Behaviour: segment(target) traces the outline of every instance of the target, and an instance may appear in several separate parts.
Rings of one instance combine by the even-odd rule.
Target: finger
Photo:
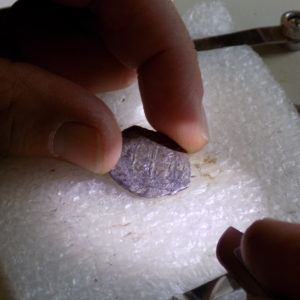
[[[93,18],[92,14],[86,10],[68,8],[49,1],[23,0],[16,3],[6,14],[5,23],[7,28],[18,33],[14,39],[14,47],[18,47],[18,54],[17,58],[48,70],[68,79],[86,88],[95,93],[123,88],[129,85],[136,80],[136,73],[123,65],[106,49],[98,34],[89,29],[92,25]]]
[[[299,281],[300,273],[300,225],[276,221],[274,220],[266,219],[256,222],[248,228],[243,237],[241,247],[243,259],[247,267],[257,280],[269,290],[274,292],[279,297],[287,297],[290,299],[300,299],[300,293]]]
[[[122,62],[138,71],[139,85],[147,118],[156,129],[169,135],[187,150],[193,152],[200,149],[207,141],[206,127],[203,108],[201,104],[202,96],[202,84],[194,47],[184,26],[173,5],[170,1],[153,0],[148,1],[133,0],[129,1],[112,0],[108,1],[94,1],[94,11],[99,15],[100,29],[103,38],[111,52]]]
[[[136,80],[136,73],[123,65],[119,62],[106,50],[101,41],[91,36],[74,35],[62,36],[55,35],[53,36],[45,36],[37,38],[36,35],[32,35],[22,43],[22,57],[28,62],[66,78],[83,87],[95,93],[104,92],[124,88],[128,86]]]
[[[104,173],[111,169],[119,158],[121,149],[121,134],[115,119],[109,109],[97,98],[80,87],[66,80],[28,64],[14,63],[0,58],[0,154],[20,156],[47,156],[65,160],[97,173]]]
[[[167,134],[190,152],[196,151],[206,144],[208,137],[204,111],[201,103],[203,90],[202,89],[201,77],[193,44],[174,6],[170,1],[154,0],[143,1],[139,0],[122,1],[118,0],[95,1],[89,1],[93,11],[98,17],[100,35],[108,48],[120,62],[133,69],[137,69],[140,89],[143,100],[146,115],[151,124],[158,130]],[[88,5],[86,0],[58,0],[62,3],[77,6]]]

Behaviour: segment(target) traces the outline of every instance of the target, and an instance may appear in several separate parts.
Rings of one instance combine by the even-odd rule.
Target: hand
[[[248,228],[243,236],[241,245],[242,257],[247,268],[260,283],[278,299],[300,299],[300,224],[295,224],[282,222],[269,219],[265,219],[256,222]],[[248,300],[267,299],[265,298],[259,298],[249,295]]]
[[[0,154],[16,156],[47,156],[65,160],[97,173],[106,173],[116,164],[121,152],[121,133],[113,114],[93,93],[122,88],[130,84],[137,78],[147,118],[154,128],[168,135],[189,152],[197,151],[207,143],[207,128],[204,111],[201,103],[203,90],[195,50],[186,30],[172,3],[166,0],[60,0],[56,2],[49,0],[20,0],[5,17],[4,28],[18,33],[13,36],[13,46],[0,50],[4,58],[0,59]],[[10,54],[15,54],[13,60],[9,59]]]

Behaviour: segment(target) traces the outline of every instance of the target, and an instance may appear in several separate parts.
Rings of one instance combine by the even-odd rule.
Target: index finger
[[[189,152],[197,151],[205,145],[208,139],[207,128],[202,102],[203,88],[196,53],[192,42],[183,23],[174,6],[169,0],[94,0],[87,4],[88,0],[60,0],[60,2],[77,6],[89,5],[98,18],[99,32],[107,47],[124,65],[137,70],[140,89],[146,116],[154,128],[168,135]]]

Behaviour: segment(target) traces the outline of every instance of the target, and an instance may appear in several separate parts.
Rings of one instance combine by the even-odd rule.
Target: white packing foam
[[[167,299],[171,296],[199,285],[225,272],[215,258],[215,249],[218,239],[229,225],[243,230],[256,219],[268,216],[290,221],[300,221],[299,181],[300,177],[300,120],[295,110],[260,58],[249,47],[236,47],[198,54],[203,77],[205,92],[204,100],[210,127],[211,141],[203,150],[190,156],[192,167],[191,186],[177,195],[154,199],[144,199],[133,196],[116,184],[109,175],[98,176],[68,164],[48,159],[1,159],[0,166],[0,285],[17,300],[38,299]],[[184,17],[194,38],[234,30],[229,14],[221,1],[207,1],[196,7]],[[147,127],[137,88],[134,84],[128,89],[101,95],[116,115],[122,129],[134,124]]]

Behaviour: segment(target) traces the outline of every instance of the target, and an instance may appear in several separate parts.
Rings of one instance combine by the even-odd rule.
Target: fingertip
[[[259,282],[276,295],[292,297],[290,299],[299,299],[300,292],[298,279],[300,275],[300,271],[299,267],[300,263],[300,225],[269,219],[264,219],[254,222],[246,231],[241,242],[241,252],[243,260],[247,268]]]
[[[112,136],[107,137],[105,146],[102,147],[102,158],[101,156],[102,164],[99,173],[101,174],[105,174],[112,170],[117,163],[121,155],[122,147],[122,137],[120,129],[118,127],[118,130],[115,130]]]
[[[3,120],[0,127],[0,136],[4,137],[0,146],[0,154],[4,153],[15,156],[38,156],[51,157],[69,162],[98,174],[104,174],[114,167],[120,157],[122,142],[120,129],[114,116],[107,106],[98,98],[74,83],[32,65],[22,63],[9,64],[0,61],[1,65],[6,71],[3,77],[7,79],[7,87],[0,96],[8,101],[0,103],[0,109],[3,113]]]
[[[207,143],[209,138],[207,121],[204,109],[202,104],[203,92],[202,81],[201,76],[196,59],[192,64],[191,60],[194,60],[194,50],[187,51],[189,55],[179,49],[171,50],[169,49],[151,58],[139,68],[139,85],[146,116],[152,126],[170,137],[174,140],[188,152],[191,153],[198,151]],[[180,55],[182,61],[177,61]]]
[[[163,115],[153,113],[147,117],[149,121],[155,129],[167,135],[181,146],[185,150],[189,153],[194,153],[200,150],[208,143],[209,139],[209,134],[206,116],[203,107],[199,115],[183,118],[182,116],[171,118],[167,111],[165,116]]]
[[[198,125],[200,124],[190,123],[180,123],[182,124],[177,124],[169,130],[169,134],[171,138],[172,138],[184,149],[189,153],[194,153],[200,150],[208,143],[208,139],[207,135],[203,129],[204,128]]]
[[[183,123],[179,124],[178,129],[175,133],[176,138],[178,143],[189,153],[194,153],[200,150],[208,143],[209,139],[209,132],[207,120],[205,112],[203,105],[201,105],[200,113],[197,122],[191,122]]]
[[[73,122],[69,122],[60,126],[56,132],[53,141],[53,151],[55,156],[57,156],[61,159],[68,161],[81,167],[97,173],[101,170],[102,166],[101,161],[101,146],[99,142],[100,138],[96,129],[86,125]]]
[[[53,152],[54,156],[86,169],[97,174],[103,174],[111,170],[117,162],[119,158],[121,145],[120,144],[121,137],[115,132],[114,139],[110,137],[106,137],[97,129],[88,125],[75,122],[67,122],[60,126],[56,132],[53,141]],[[112,141],[106,139],[108,138]]]
[[[271,246],[271,236],[276,236],[278,233],[277,227],[280,222],[269,218],[259,220],[255,221],[252,225],[248,227],[243,236],[241,242],[241,252],[243,260],[251,272],[258,273],[260,272],[258,267],[261,262],[261,257],[266,255],[269,251],[268,247]]]
[[[286,223],[269,218],[265,218],[260,220],[255,221],[252,225],[248,227],[244,234],[242,238],[241,245],[241,251],[243,259],[247,265],[251,265],[254,254],[263,250],[265,250],[266,244],[265,246],[266,238],[275,237],[280,233],[281,229],[281,225]]]

